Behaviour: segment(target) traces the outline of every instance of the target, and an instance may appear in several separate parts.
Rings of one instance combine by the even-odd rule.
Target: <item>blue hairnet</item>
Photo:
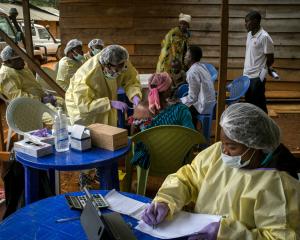
[[[105,47],[101,52],[99,58],[100,63],[106,65],[108,64],[117,65],[127,60],[128,60],[129,56],[128,51],[123,47],[119,45],[112,45]]]
[[[6,46],[1,52],[1,57],[2,61],[6,61],[14,58],[19,57],[15,52],[10,46]]]
[[[252,104],[246,103],[237,103],[229,106],[223,113],[221,117],[220,124],[226,136],[232,140],[245,145],[248,147],[256,149],[261,149],[265,152],[270,152],[275,150],[279,146],[280,142],[280,130],[277,124],[262,110],[256,106]]]
[[[80,40],[76,39],[73,39],[69,41],[66,46],[64,50],[64,54],[67,55],[68,52],[75,48],[79,46],[82,46],[82,42]]]
[[[103,47],[104,47],[104,42],[100,39],[94,39],[89,42],[88,46],[90,49],[95,46],[99,45]]]

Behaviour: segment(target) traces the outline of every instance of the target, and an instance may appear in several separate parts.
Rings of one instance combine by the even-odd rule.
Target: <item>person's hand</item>
[[[166,217],[169,211],[169,208],[167,204],[165,203],[159,202],[155,202],[157,203],[152,202],[151,205],[146,208],[143,213],[142,218],[142,219],[146,224],[151,225],[156,225],[162,222]]]
[[[53,105],[54,106],[56,106],[57,100],[55,96],[51,94],[48,94],[42,98],[42,102],[45,104],[49,103]]]
[[[141,99],[137,96],[134,96],[132,100],[132,101],[135,107],[136,106],[139,104],[140,100]]]
[[[204,228],[198,233],[189,237],[188,240],[204,240],[202,239],[209,240],[216,240],[217,238],[218,233],[220,225],[220,222],[214,222],[208,225]]]
[[[128,107],[126,103],[119,101],[110,101],[112,109],[113,108],[119,110],[123,111],[122,112],[127,110]]]

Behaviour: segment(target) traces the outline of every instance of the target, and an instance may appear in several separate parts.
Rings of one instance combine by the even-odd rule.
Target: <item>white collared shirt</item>
[[[186,80],[189,86],[189,91],[186,97],[181,98],[182,103],[190,107],[192,104],[200,114],[209,114],[216,101],[215,91],[213,83],[210,74],[204,64],[199,62],[195,62],[190,68],[187,72]]]
[[[254,35],[253,36],[251,32],[252,31],[248,32],[246,44],[246,50],[243,75],[247,76],[250,78],[255,78],[259,76],[263,68],[266,68],[266,54],[270,54],[274,53],[274,50],[273,41],[267,32],[262,28],[260,28],[260,30]]]

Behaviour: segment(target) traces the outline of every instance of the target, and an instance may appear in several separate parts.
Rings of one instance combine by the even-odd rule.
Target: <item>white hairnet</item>
[[[101,52],[99,58],[100,63],[106,65],[106,64],[110,64],[117,65],[127,60],[128,60],[129,56],[128,51],[123,47],[119,45],[112,45],[105,47]]]
[[[99,45],[103,47],[104,47],[104,42],[100,39],[94,39],[89,42],[88,46],[90,49],[95,46]]]
[[[10,46],[6,46],[1,52],[1,57],[2,61],[5,61],[19,57],[15,52]]]
[[[73,39],[69,41],[66,46],[64,50],[64,54],[67,55],[67,53],[73,49],[74,48],[79,47],[77,46],[82,46],[82,42],[80,40],[76,39]]]
[[[280,130],[277,124],[262,110],[256,106],[252,104],[246,103],[237,103],[229,106],[223,113],[221,117],[220,124],[226,136],[232,140],[245,145],[248,147],[256,149],[261,149],[265,152],[270,152],[275,150],[279,146],[280,142]]]

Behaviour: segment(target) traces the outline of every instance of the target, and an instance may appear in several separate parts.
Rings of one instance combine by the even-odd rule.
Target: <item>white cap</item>
[[[16,53],[10,46],[6,46],[1,52],[1,58],[3,62],[9,60],[16,58],[20,58],[19,57]]]
[[[184,21],[188,23],[192,22],[191,21],[191,16],[186,14],[180,13],[179,16],[179,21]]]
[[[265,152],[270,152],[275,150],[279,146],[280,142],[280,130],[277,124],[262,110],[256,106],[252,104],[248,103],[236,103],[230,105],[222,114],[220,124],[226,136],[230,139],[236,142],[243,144],[247,147],[257,149],[261,149]]]
[[[90,49],[95,46],[99,45],[103,47],[104,47],[104,42],[100,39],[94,39],[89,42],[88,46]]]
[[[107,64],[111,64],[116,65],[121,63],[129,59],[129,55],[127,50],[123,47],[119,45],[110,45],[106,47],[101,51],[99,58],[100,63],[105,65]]]
[[[69,41],[66,46],[64,50],[64,54],[67,55],[68,52],[75,48],[79,46],[82,46],[82,42],[80,40],[76,39],[73,39]]]

